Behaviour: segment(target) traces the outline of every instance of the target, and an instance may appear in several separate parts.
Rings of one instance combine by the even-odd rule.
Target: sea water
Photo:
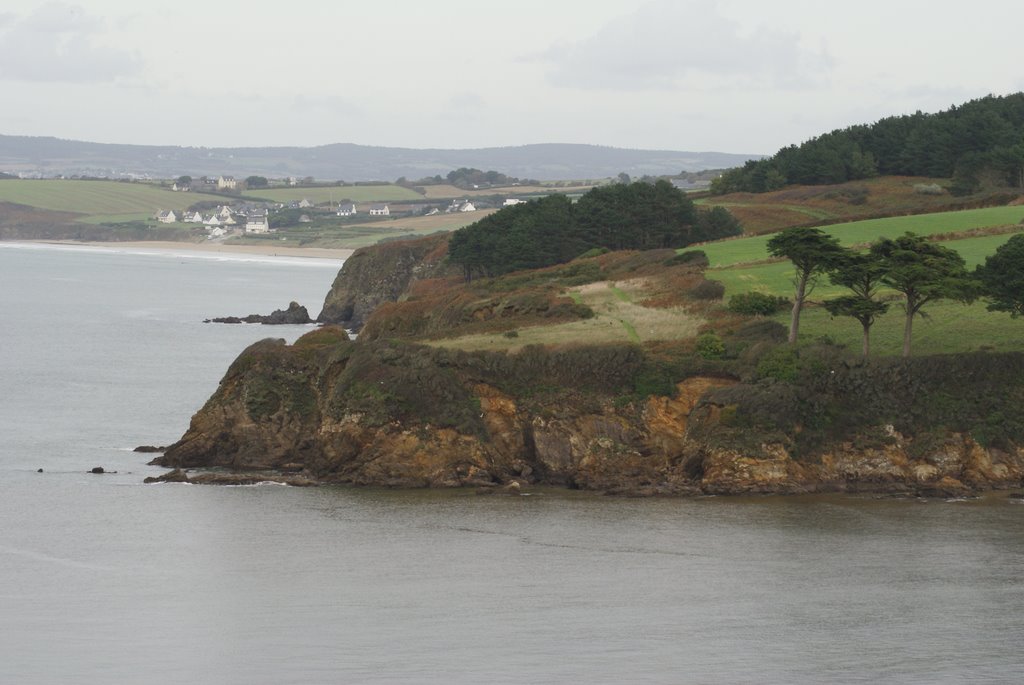
[[[142,485],[143,477],[161,472],[130,448],[140,444],[165,444],[178,438],[239,351],[264,336],[294,340],[310,327],[202,324],[205,317],[269,312],[297,299],[315,314],[340,264],[326,260],[199,256],[183,253],[0,244],[0,669],[0,683],[617,683],[1020,682],[1024,668],[1024,505],[1001,494],[970,501],[917,501],[848,496],[666,499],[619,499],[545,488],[527,497],[477,497],[462,491],[398,491],[337,487]],[[93,476],[94,465],[118,473]]]

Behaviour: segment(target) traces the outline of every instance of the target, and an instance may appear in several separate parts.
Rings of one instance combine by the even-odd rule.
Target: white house
[[[188,223],[203,223],[203,218],[201,212],[195,211],[196,212],[186,213],[183,220]]]
[[[370,207],[369,214],[372,216],[386,216],[390,215],[390,210],[388,204],[375,204]]]
[[[261,214],[256,215],[250,215],[247,219],[244,232],[254,234],[264,234],[269,233],[269,227],[268,216]]]
[[[213,214],[203,220],[204,225],[209,227],[213,227],[220,226],[222,222],[217,214]]]
[[[348,204],[339,205],[336,212],[337,216],[344,217],[352,216],[357,214],[357,212],[355,204],[350,203]]]
[[[211,239],[221,237],[227,234],[227,230],[221,227],[215,227],[208,231],[208,239]]]
[[[180,184],[176,181],[171,186],[172,191],[179,192],[187,192],[191,189],[189,184],[184,183]]]
[[[508,198],[503,201],[503,206],[512,206],[520,204],[526,203],[526,201],[521,199],[513,198]]]
[[[303,198],[298,204],[298,208],[309,208],[313,206],[312,202],[310,202],[307,198]]]
[[[229,206],[225,205],[217,208],[216,213],[221,219],[225,219],[230,218],[233,212]]]
[[[458,212],[471,212],[476,211],[476,207],[470,202],[468,201],[460,205]]]
[[[168,210],[166,211],[159,211],[157,214],[157,220],[162,223],[174,223],[177,221],[177,217],[173,210]]]
[[[217,181],[217,188],[222,190],[225,189],[234,189],[237,187],[237,183],[236,179],[232,176],[220,176]]]

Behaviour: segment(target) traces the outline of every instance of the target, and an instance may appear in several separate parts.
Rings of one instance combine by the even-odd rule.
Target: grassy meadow
[[[841,244],[848,246],[869,243],[881,237],[896,237],[909,231],[924,236],[1020,223],[1024,218],[1024,205],[1018,205],[873,219],[825,226],[821,230],[838,238]],[[766,244],[772,235],[757,235],[736,238],[698,246],[707,255],[712,268],[717,268],[769,259]]]
[[[276,233],[263,236],[246,236],[232,240],[237,244],[266,244],[284,242],[290,245],[305,247],[353,249],[375,244],[381,240],[412,237],[420,237],[441,231],[455,230],[480,219],[497,210],[484,210],[471,213],[438,214],[433,216],[409,217],[394,219],[384,218],[364,223],[318,225],[314,223],[282,228]]]
[[[1024,351],[1024,321],[1012,320],[1007,314],[987,311],[984,301],[969,304],[941,301],[925,307],[926,317],[915,318],[912,345],[914,354],[956,353],[984,349]],[[702,246],[713,266],[706,271],[707,278],[722,282],[726,289],[726,302],[731,295],[753,290],[789,298],[793,296],[793,268],[788,260],[765,262],[768,256],[765,244],[769,235],[730,240]],[[845,245],[865,244],[880,237],[895,237],[907,231],[923,234],[953,233],[972,229],[1018,223],[1024,215],[1024,206],[1012,206],[872,220],[832,226],[824,230],[840,238]],[[848,317],[833,318],[819,305],[823,300],[843,294],[844,288],[833,286],[826,277],[820,279],[809,296],[809,305],[801,315],[801,339],[812,340],[826,336],[855,350],[860,348],[861,329],[856,321]],[[882,292],[883,298],[890,299],[890,310],[878,320],[872,330],[872,349],[875,354],[897,354],[901,352],[904,318],[898,294]],[[970,270],[1016,233],[1010,232],[944,241],[943,245],[956,250],[963,256]],[[790,312],[784,311],[772,317],[788,326]]]
[[[223,196],[194,193],[177,193],[152,184],[109,181],[0,179],[0,202],[8,202],[50,210],[68,212],[84,215],[109,217],[138,216],[150,217],[159,210],[182,210],[197,202],[207,200],[224,202]]]
[[[565,187],[547,186],[543,185],[531,186],[526,185],[516,186],[508,186],[470,190],[461,189],[453,185],[443,184],[423,186],[425,199],[435,200],[484,196],[522,197],[530,195],[558,193],[582,193],[592,188],[593,184]]]
[[[620,282],[601,281],[568,289],[565,294],[578,303],[588,305],[596,315],[592,318],[551,325],[541,325],[518,328],[514,337],[496,333],[473,334],[426,342],[436,346],[467,350],[487,350],[516,351],[527,345],[559,345],[576,344],[582,341],[592,344],[613,343],[640,343],[663,340],[678,340],[696,337],[705,319],[681,307],[660,308],[643,306],[634,301],[645,297],[645,282],[641,279]]]
[[[307,199],[314,204],[339,203],[345,201],[358,203],[410,201],[419,201],[424,199],[422,195],[408,188],[390,185],[354,185],[319,187],[298,187],[263,189],[251,189],[244,192],[245,197],[283,203]]]

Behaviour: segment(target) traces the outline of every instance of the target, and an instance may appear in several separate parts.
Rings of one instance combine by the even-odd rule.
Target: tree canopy
[[[871,177],[879,174],[955,178],[954,189],[960,192],[972,192],[984,176],[989,175],[1010,186],[1024,187],[1024,92],[1001,97],[989,96],[934,114],[920,113],[884,118],[873,124],[854,126],[824,134],[800,144],[783,148],[769,158],[748,161],[743,167],[728,171],[712,183],[712,193],[772,191],[789,184],[832,184]]]
[[[794,266],[794,284],[795,290],[788,341],[794,344],[798,334],[800,315],[806,296],[813,289],[815,277],[830,270],[844,253],[838,239],[816,228],[803,228],[797,227],[784,230],[774,235],[767,243],[768,252],[771,256],[788,258]]]
[[[592,248],[635,249],[678,248],[697,242],[739,234],[741,230],[734,218],[724,209],[698,210],[687,196],[665,180],[654,184],[640,183],[610,185],[593,189],[581,197],[577,204],[560,194],[508,207],[454,233],[449,244],[449,258],[462,266],[467,278],[477,275],[495,275],[521,269],[541,267],[568,261]]]
[[[1024,234],[1018,234],[1013,236],[977,267],[975,273],[982,285],[985,298],[989,301],[987,310],[1007,312],[1014,318],[1024,313]]]
[[[852,293],[825,301],[824,306],[832,316],[848,316],[857,320],[862,326],[862,354],[865,358],[869,356],[870,348],[870,330],[876,319],[888,310],[888,304],[877,300],[877,291],[886,272],[886,265],[877,253],[860,253],[848,252],[838,259],[829,275],[832,284],[846,286]]]
[[[881,260],[885,270],[882,283],[904,295],[905,324],[904,328],[903,357],[910,356],[912,325],[914,317],[923,314],[922,308],[929,303],[941,299],[972,300],[977,292],[976,284],[966,270],[964,259],[956,251],[909,232],[896,239],[882,238],[871,246],[871,253]]]

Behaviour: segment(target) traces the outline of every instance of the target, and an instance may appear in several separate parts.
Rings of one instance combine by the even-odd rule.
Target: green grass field
[[[924,308],[928,318],[916,318],[913,325],[912,351],[914,355],[955,353],[991,349],[997,351],[1024,351],[1024,319],[1012,319],[1008,314],[988,311],[983,301],[967,305],[950,302],[940,302]],[[800,340],[814,340],[826,335],[856,352],[860,352],[861,338],[860,325],[850,317],[831,318],[823,307],[810,307],[801,314]],[[902,350],[904,315],[898,302],[893,302],[888,312],[872,326],[871,343],[872,355],[899,355]],[[772,317],[788,327],[790,315],[786,312]]]
[[[843,245],[849,245],[872,242],[880,237],[896,237],[908,231],[921,235],[962,231],[977,228],[1020,223],[1024,217],[1024,205],[1021,205],[885,218],[838,224],[821,228],[825,232],[838,238]],[[712,267],[721,267],[763,260],[768,257],[766,245],[771,235],[760,235],[708,243],[697,248],[706,253]]]
[[[194,203],[207,200],[224,202],[224,197],[197,193],[177,193],[154,185],[142,183],[125,183],[112,181],[44,180],[0,179],[0,201],[8,202],[50,210],[76,213],[86,215],[143,215],[150,216],[160,210],[182,210]]]
[[[1007,314],[987,311],[985,302],[976,302],[970,305],[943,301],[925,307],[926,317],[915,319],[912,346],[913,354],[957,353],[989,348],[1001,351],[1024,351],[1024,321],[1012,320]],[[767,257],[764,238],[759,238],[760,253],[754,252],[749,244],[718,258],[740,265],[707,269],[707,278],[722,282],[726,288],[726,299],[735,294],[752,290],[793,298],[793,269],[790,261],[743,265]],[[857,321],[847,317],[832,318],[820,304],[823,300],[843,294],[846,289],[834,286],[824,276],[809,295],[809,305],[801,315],[800,336],[802,340],[813,340],[826,336],[855,350],[860,350],[861,329]],[[901,217],[902,220],[925,219],[914,223],[918,233],[956,231],[988,225],[1001,225],[1014,218],[1012,213],[987,210],[975,210],[922,217]],[[872,330],[872,353],[882,355],[901,354],[904,318],[899,299],[893,299],[888,312],[878,320]],[[941,244],[959,251],[971,270],[1011,237],[1014,232],[947,241]],[[907,221],[874,220],[845,225],[843,236],[848,244],[866,242],[882,235],[890,237],[907,230]],[[772,317],[788,327],[790,312],[784,311]],[[717,244],[724,247],[731,243],[747,243],[751,238]],[[1023,211],[1021,206],[994,209]],[[888,226],[894,230],[880,233]],[[879,227],[879,221],[889,222]]]
[[[300,187],[265,189],[253,189],[245,191],[245,197],[263,199],[275,202],[285,203],[307,199],[314,204],[348,201],[358,203],[373,202],[422,201],[425,197],[405,187],[394,185],[378,185],[356,186],[348,185],[346,186],[318,187],[304,188]]]

